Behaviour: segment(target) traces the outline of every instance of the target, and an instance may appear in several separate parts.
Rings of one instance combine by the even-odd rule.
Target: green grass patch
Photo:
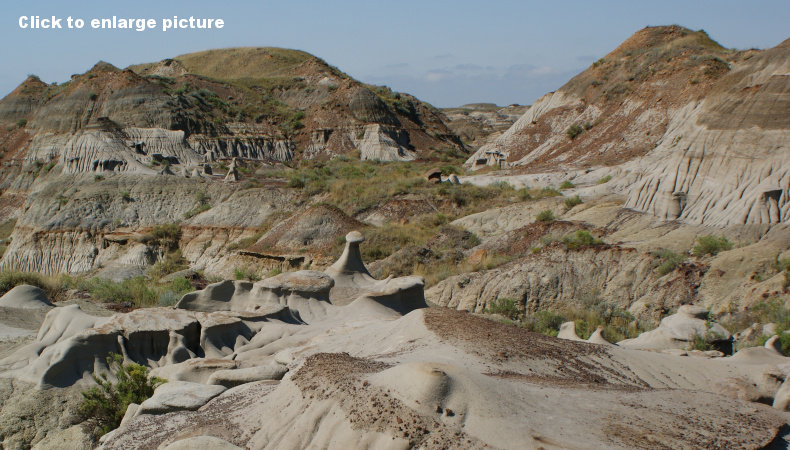
[[[733,248],[733,244],[724,236],[708,235],[697,237],[697,244],[692,249],[692,253],[694,256],[701,257],[707,255],[714,256],[723,251],[731,250]]]

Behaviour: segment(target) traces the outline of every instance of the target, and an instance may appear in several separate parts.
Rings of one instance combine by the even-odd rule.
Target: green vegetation
[[[559,187],[560,190],[571,189],[575,187],[575,185],[571,182],[567,180],[565,181],[563,181]]]
[[[667,249],[660,249],[651,252],[651,254],[657,258],[657,262],[654,266],[656,271],[662,276],[672,272],[682,264],[686,259],[685,255],[678,254]]]
[[[697,244],[692,249],[692,253],[694,256],[701,257],[706,255],[710,255],[714,256],[720,252],[732,249],[733,245],[725,236],[705,235],[697,238]]]
[[[577,335],[583,339],[587,339],[599,326],[603,327],[603,336],[611,342],[617,342],[621,340],[635,337],[648,328],[647,324],[637,322],[630,313],[601,299],[598,290],[590,293],[581,295],[579,299],[579,305],[557,311],[551,310],[544,310],[525,314],[515,300],[507,298],[499,298],[488,306],[484,312],[489,314],[496,313],[503,315],[520,327],[536,332],[551,336],[557,336],[562,322],[575,321]]]
[[[523,314],[516,305],[516,300],[509,298],[497,298],[497,299],[489,303],[486,307],[483,312],[489,314],[500,314],[512,320],[518,319]]]
[[[564,201],[565,208],[569,210],[578,205],[583,203],[583,201],[578,194],[577,196],[566,198]]]
[[[132,403],[140,404],[152,396],[156,387],[168,381],[155,377],[149,377],[148,368],[142,365],[131,363],[124,364],[122,355],[111,353],[106,359],[107,364],[112,373],[112,377],[106,373],[93,374],[93,379],[97,385],[81,393],[83,398],[79,408],[79,413],[83,421],[90,425],[92,433],[96,436],[101,436],[115,429],[119,426],[128,406]]]
[[[583,230],[577,230],[575,234],[571,234],[564,237],[562,240],[568,250],[575,250],[592,246],[602,245],[603,241],[594,237],[589,231]]]
[[[77,283],[78,287],[88,291],[93,299],[106,303],[122,304],[131,307],[142,307],[163,306],[172,301],[172,297],[179,297],[194,290],[191,284],[185,278],[177,278],[166,285],[157,285],[152,283],[144,277],[136,277],[119,282],[103,279],[95,278]]]
[[[148,269],[148,276],[154,280],[158,280],[167,275],[186,269],[188,266],[187,262],[183,257],[181,251],[177,249],[166,254],[164,258],[156,263]]]
[[[556,218],[553,211],[549,209],[541,211],[536,215],[535,220],[541,222],[551,222],[555,220],[556,220]]]
[[[234,269],[234,279],[236,280],[259,281],[261,278],[256,269],[251,267],[245,266],[241,266]]]
[[[181,230],[179,225],[174,223],[168,223],[155,226],[148,237],[152,240],[154,240],[156,244],[163,248],[168,252],[173,251],[178,248],[178,244],[181,237]]]
[[[104,180],[104,176],[99,174],[95,174],[97,175],[94,175],[94,181],[97,182]]]
[[[612,180],[612,176],[611,175],[607,175],[598,180],[597,184],[604,184]]]
[[[17,121],[17,127],[20,128],[24,128],[27,124],[27,120],[23,118]]]
[[[581,125],[577,124],[573,124],[566,130],[566,134],[572,141],[584,132],[584,128]]]
[[[776,325],[776,333],[779,337],[779,341],[781,345],[782,351],[785,355],[790,354],[790,333],[784,333],[790,329],[790,309],[782,298],[778,297],[772,297],[761,301],[742,311],[734,312],[729,315],[727,320],[720,321],[720,324],[732,333],[743,331],[754,323],[761,324],[765,324],[772,323]],[[756,341],[749,343],[739,343],[740,347],[752,345],[762,346],[772,336],[766,335],[761,335]]]
[[[121,192],[121,198],[125,201],[129,201],[131,200],[131,196],[130,191],[126,190],[122,191]]]
[[[0,297],[17,285],[26,284],[38,287],[46,291],[47,295],[51,300],[55,301],[59,300],[62,295],[68,287],[60,278],[46,276],[32,272],[10,271],[2,271],[0,274]]]

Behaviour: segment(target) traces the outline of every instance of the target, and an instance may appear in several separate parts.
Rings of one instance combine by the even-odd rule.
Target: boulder
[[[54,307],[47,297],[45,292],[41,289],[37,287],[29,285],[18,285],[9,291],[0,298],[0,307],[23,309],[45,309]]]
[[[619,341],[618,345],[629,348],[663,350],[668,349],[689,349],[696,338],[700,337],[704,339],[706,343],[719,347],[727,353],[731,351],[732,335],[718,323],[708,321],[708,311],[702,307],[690,305],[682,305],[675,314],[663,318],[656,329],[641,334],[636,338]]]
[[[215,385],[208,385],[183,381],[173,381],[164,384],[156,388],[152,397],[146,400],[140,405],[135,414],[138,416],[145,414],[162,414],[175,411],[192,410],[196,410],[227,389],[223,386]]]

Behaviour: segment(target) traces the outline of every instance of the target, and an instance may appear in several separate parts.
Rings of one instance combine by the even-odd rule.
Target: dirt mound
[[[326,252],[335,246],[340,236],[344,236],[349,232],[364,226],[332,205],[320,204],[300,212],[277,224],[249,249],[253,252],[266,253],[299,253],[307,251],[314,253]]]

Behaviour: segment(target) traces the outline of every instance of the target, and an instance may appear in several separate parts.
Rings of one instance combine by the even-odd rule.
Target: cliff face
[[[703,32],[694,32],[676,26],[644,28],[557,91],[541,98],[507,131],[491,144],[481,147],[466,163],[471,166],[493,165],[501,158],[517,172],[532,173],[608,167],[621,178],[617,183],[627,198],[626,207],[648,212],[662,218],[709,225],[768,224],[788,221],[788,180],[786,168],[790,150],[787,145],[790,129],[788,106],[790,51],[785,44],[763,51],[752,50],[739,52],[723,49]]]

